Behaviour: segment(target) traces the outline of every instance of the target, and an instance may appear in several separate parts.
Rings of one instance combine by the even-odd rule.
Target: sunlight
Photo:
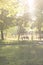
[[[34,0],[28,0],[29,7],[30,9],[33,8],[34,4]]]
[[[21,16],[24,12],[29,12],[31,16],[34,16],[35,10],[35,3],[34,5],[35,1],[33,0],[19,0],[18,3],[19,1],[18,12],[17,16]]]
[[[23,11],[28,12],[31,14],[29,15],[34,15],[35,6],[34,5],[34,0],[18,0],[19,5],[18,8],[18,12],[17,16],[23,16],[21,15],[25,12]]]
[[[37,17],[36,19],[35,12],[35,8],[36,10],[35,5],[35,1],[33,0],[27,0],[28,11],[30,14],[32,21],[36,21]]]
[[[28,0],[28,3],[27,3],[29,7],[29,11],[32,15],[34,12],[35,8],[34,4],[34,0]]]

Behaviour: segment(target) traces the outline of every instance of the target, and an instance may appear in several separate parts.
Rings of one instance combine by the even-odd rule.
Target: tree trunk
[[[39,37],[41,41],[41,29],[39,29]]]
[[[39,33],[39,37],[41,41],[41,33]]]
[[[33,32],[32,30],[31,39],[33,42]]]
[[[1,39],[4,40],[4,37],[3,30],[1,30]]]
[[[20,34],[18,34],[18,42],[20,38]]]
[[[32,34],[31,40],[33,41],[33,36]]]

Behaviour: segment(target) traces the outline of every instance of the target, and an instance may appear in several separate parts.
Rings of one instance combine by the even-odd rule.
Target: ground
[[[38,42],[34,41],[15,41],[11,42],[7,43],[9,42],[4,42],[0,41],[0,65],[43,65],[43,42],[42,42],[36,41]]]

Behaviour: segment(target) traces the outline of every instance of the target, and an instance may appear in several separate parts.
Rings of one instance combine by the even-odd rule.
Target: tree
[[[14,1],[11,0],[10,2],[9,0],[5,0],[4,2],[3,0],[0,0],[0,9],[4,9],[0,11],[3,11],[3,13],[0,14],[0,21],[3,21],[3,22],[0,22],[0,24],[2,27],[1,27],[2,29],[0,29],[2,32],[6,28],[10,27],[10,26],[14,26],[15,24],[14,25],[15,21],[13,23],[12,20],[17,19],[15,17],[19,10],[19,5],[18,4],[20,3],[16,0]],[[5,39],[3,38],[3,32],[0,33],[2,34],[2,36],[1,35],[2,39]],[[8,12],[4,11],[3,10],[7,10]],[[8,14],[6,15],[5,12]],[[4,6],[3,5],[4,5]],[[9,13],[8,13],[9,12]],[[4,14],[4,15],[3,14]],[[8,16],[7,16],[8,15]],[[12,24],[13,24],[13,25]],[[4,26],[4,27],[3,26]],[[3,27],[3,28],[2,28]],[[3,29],[3,30],[2,30]]]
[[[26,30],[27,27],[29,27],[28,22],[29,24],[29,13],[24,13],[23,15],[17,18],[17,20],[16,24],[18,27],[18,41],[20,37],[20,35],[26,34],[27,31]]]
[[[0,25],[1,35],[1,39],[4,40],[4,37],[3,30],[9,28],[11,26],[13,26],[13,22],[11,21],[15,18],[11,17],[7,17],[8,13],[8,11],[3,9],[1,9],[2,14],[1,12],[0,17]]]
[[[41,11],[38,15],[39,15],[37,18],[37,23],[36,21],[37,24],[37,28],[39,33],[39,37],[41,41],[41,30],[43,22],[43,15]]]
[[[36,11],[35,16],[37,17],[35,25],[36,25],[36,27],[38,30],[40,41],[41,39],[41,31],[43,30],[41,30],[43,22],[43,12],[42,14],[43,10],[43,2],[42,4],[43,0],[40,0],[37,4],[37,0],[36,1],[37,5],[36,6]]]

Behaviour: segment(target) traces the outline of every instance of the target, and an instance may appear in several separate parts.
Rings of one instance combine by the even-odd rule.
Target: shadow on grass
[[[15,41],[9,40],[0,40],[0,45],[24,45],[35,44],[39,43],[41,41],[38,41],[34,40],[36,41],[32,41],[24,40],[22,41],[18,40],[20,41],[16,40],[17,41],[13,40]],[[42,40],[41,42],[43,42]]]
[[[0,65],[43,65],[43,47],[41,46],[34,46],[39,43],[35,41],[13,41],[8,44],[12,46],[3,46],[1,50],[0,51],[0,55],[1,53],[0,58]],[[5,44],[7,45],[6,42]],[[4,41],[3,42],[4,44]],[[23,45],[24,45],[24,46],[23,47]],[[2,55],[2,56],[1,57],[1,55]]]

